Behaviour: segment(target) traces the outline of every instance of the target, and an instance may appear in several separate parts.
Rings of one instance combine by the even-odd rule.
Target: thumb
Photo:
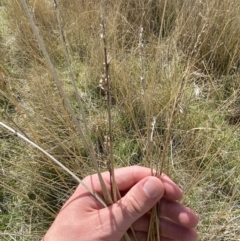
[[[164,188],[163,184],[159,178],[153,177],[147,177],[142,180],[132,187],[128,193],[121,199],[116,203],[112,205],[112,214],[114,215],[115,223],[117,230],[121,230],[124,234],[132,224],[138,219],[150,210],[162,197],[164,193]]]

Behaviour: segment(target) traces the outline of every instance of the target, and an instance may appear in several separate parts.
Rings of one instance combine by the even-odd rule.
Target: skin
[[[80,184],[74,193],[64,205],[51,226],[42,240],[45,241],[120,241],[131,225],[135,231],[138,241],[147,241],[147,235],[150,217],[149,211],[154,205],[160,201],[160,225],[161,241],[197,241],[197,235],[195,228],[198,222],[198,216],[190,209],[179,202],[183,195],[181,190],[170,178],[163,174],[161,178],[153,177],[149,168],[136,166],[115,169],[115,178],[122,197],[118,202],[109,207],[105,208]],[[97,175],[96,174],[84,178],[84,183],[93,190],[101,194],[101,187]],[[107,172],[102,174],[108,188],[110,189],[109,173]]]

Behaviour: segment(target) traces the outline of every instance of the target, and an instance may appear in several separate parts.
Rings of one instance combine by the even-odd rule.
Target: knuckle
[[[129,196],[129,205],[128,209],[130,210],[130,214],[134,217],[138,217],[140,216],[142,212],[142,208],[140,202],[140,200],[136,198],[137,197],[133,194]]]

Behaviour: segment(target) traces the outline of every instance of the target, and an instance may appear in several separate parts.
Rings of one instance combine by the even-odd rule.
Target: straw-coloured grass
[[[110,160],[114,160],[115,167],[137,164],[160,169],[163,163],[163,171],[168,173],[183,189],[186,195],[183,202],[199,213],[200,221],[198,229],[201,240],[238,240],[240,236],[239,229],[239,175],[240,171],[239,120],[239,67],[240,45],[239,12],[240,4],[235,1],[201,1],[197,0],[165,1],[73,1],[57,0],[58,6],[54,8],[53,1],[45,0],[27,1],[30,13],[42,39],[51,64],[47,59],[20,1],[2,1],[0,6],[0,55],[0,92],[1,120],[34,142],[54,157],[81,179],[91,173],[109,169],[109,137],[111,132],[112,155]],[[6,130],[0,129],[0,176],[0,240],[39,240],[65,201],[72,193],[77,184],[70,175],[40,152]],[[109,65],[109,79],[106,83],[106,62],[104,53],[103,30],[100,25],[104,19]],[[112,126],[109,132],[109,111]],[[52,68],[57,72],[57,81]],[[110,84],[107,89],[105,84]]]

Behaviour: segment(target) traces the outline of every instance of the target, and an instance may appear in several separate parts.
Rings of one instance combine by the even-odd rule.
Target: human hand
[[[115,176],[116,182],[122,197],[118,202],[109,207],[105,208],[80,184],[74,193],[64,205],[42,241],[119,241],[127,231],[131,225],[135,231],[138,241],[146,241],[150,217],[149,211],[155,204],[161,200],[160,209],[160,227],[161,241],[197,241],[197,232],[193,229],[197,226],[198,219],[195,213],[190,209],[184,206],[177,201],[182,198],[182,192],[171,179],[164,175],[159,178],[151,176],[151,169],[138,166],[115,169]],[[101,187],[97,174],[87,177],[82,181],[90,188],[101,195]],[[110,188],[110,180],[109,173],[106,172],[102,174],[108,188]]]

